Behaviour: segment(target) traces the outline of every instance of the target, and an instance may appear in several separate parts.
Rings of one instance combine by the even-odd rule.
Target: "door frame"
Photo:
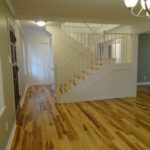
[[[21,96],[17,105],[17,109],[15,105],[16,105],[15,91],[14,84],[14,79],[12,61],[11,45],[10,36],[10,31],[12,31],[16,37],[15,30],[16,26],[15,23],[12,18],[8,17],[7,18],[7,28],[9,40],[8,39],[9,49],[9,63],[11,64],[12,76],[13,91],[14,102],[14,106],[16,113],[16,120],[18,118],[20,110],[20,108]],[[19,75],[18,77],[18,89],[19,87]],[[17,56],[17,49],[16,50],[16,58]],[[17,47],[16,42],[15,45]],[[19,95],[20,97],[20,93],[19,91]],[[17,66],[19,65],[17,64],[16,64]],[[20,89],[19,90],[20,92]]]
[[[51,52],[51,49],[50,43],[46,42],[29,42],[27,43],[27,47],[28,53],[27,51],[28,59],[28,69],[27,70],[28,74],[28,78],[29,84],[30,86],[35,85],[41,85],[40,83],[34,84],[31,82],[31,73],[30,75],[31,71],[31,57],[30,53],[31,55],[29,48],[30,45],[35,44],[48,44],[50,47],[49,46],[50,49],[49,49]],[[52,84],[42,84],[43,85],[51,85],[52,87]]]

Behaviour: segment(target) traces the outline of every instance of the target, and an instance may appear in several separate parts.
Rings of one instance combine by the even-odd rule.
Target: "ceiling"
[[[46,28],[37,26],[35,22],[33,21],[18,21],[19,25],[20,24],[22,31],[23,29],[24,34],[40,34],[45,33],[45,29]]]
[[[84,23],[68,22],[52,22],[48,21],[47,23],[46,21],[46,26],[55,26],[60,27],[64,30],[68,30],[71,31],[69,30],[76,32],[93,33],[93,32],[97,33],[101,33],[105,31],[109,31],[120,26],[121,25],[113,24],[102,24],[88,23]],[[19,23],[25,35],[26,34],[42,34],[44,33],[45,35],[45,27],[39,27],[36,23],[35,21],[20,20],[16,21]]]
[[[125,6],[124,4],[124,0],[10,0],[9,5],[11,2],[12,8],[13,8],[15,13],[15,17],[18,19],[28,19],[26,20],[41,19],[50,20],[57,21],[55,20],[68,21],[94,22],[103,23],[109,23],[126,24],[130,24],[137,23],[144,20],[141,18],[133,17]]]

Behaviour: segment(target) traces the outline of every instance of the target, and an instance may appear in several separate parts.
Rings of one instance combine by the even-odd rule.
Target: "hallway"
[[[58,104],[54,105],[55,100],[52,96],[52,92],[49,86],[33,86],[28,89],[25,99],[25,102],[19,119],[17,123],[17,128],[11,150],[48,150],[52,149],[57,150],[111,150],[146,150],[150,149],[150,99],[150,87],[138,87],[138,98],[128,98],[120,100],[120,99],[101,101],[86,102],[65,104]]]

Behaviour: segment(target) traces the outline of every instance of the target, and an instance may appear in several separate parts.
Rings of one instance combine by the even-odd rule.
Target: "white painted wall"
[[[52,34],[52,47],[54,50],[54,63],[58,66],[56,67],[60,67],[67,63],[71,60],[79,53],[83,52],[86,49],[82,47],[78,42],[71,38],[63,31],[58,27],[53,26],[49,26],[47,27],[46,28],[46,29],[48,32]]]
[[[30,43],[50,43],[50,38],[45,34],[47,33],[42,33],[44,34],[40,33],[42,34],[36,33],[26,34],[25,32],[25,37],[27,42]]]
[[[133,83],[132,81],[134,80],[132,68],[132,64],[111,64],[113,65],[107,64],[109,65],[104,65],[99,71],[92,76],[88,77],[86,80],[82,81],[74,88],[60,98],[58,102],[63,103],[75,102],[80,101],[98,100],[105,99],[118,98],[127,97],[131,97],[135,96],[135,94],[132,89],[133,87]]]
[[[146,20],[140,23],[134,24],[130,27],[132,27],[132,32],[138,34],[146,32],[150,32],[150,23],[149,19]]]
[[[130,25],[119,25],[121,26],[114,28],[116,29],[112,29],[111,31],[108,32],[115,33],[132,33],[132,26]]]
[[[134,94],[135,96],[137,93],[137,78],[138,64],[138,35],[137,34],[133,34],[132,47],[133,51],[132,49],[132,75],[133,77],[132,84],[133,82],[132,87],[132,91]]]
[[[131,92],[132,90],[132,69],[124,69],[120,68],[120,69],[113,70],[109,73],[105,75],[102,79],[97,81],[91,85],[85,90],[80,93],[76,98],[80,100],[93,100],[106,99],[115,98],[128,97],[133,96]],[[91,89],[92,87],[92,91]]]

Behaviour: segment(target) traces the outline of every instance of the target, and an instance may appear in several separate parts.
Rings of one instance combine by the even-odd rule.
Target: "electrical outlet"
[[[148,79],[146,78],[148,77],[144,76],[144,80]]]
[[[9,129],[8,125],[8,121],[6,121],[5,124],[6,131],[10,130]]]

